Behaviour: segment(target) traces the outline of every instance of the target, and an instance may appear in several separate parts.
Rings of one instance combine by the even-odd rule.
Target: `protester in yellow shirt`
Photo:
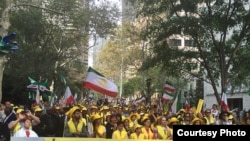
[[[145,139],[145,137],[141,130],[141,128],[142,126],[138,124],[137,123],[134,127],[134,132],[130,135],[130,139]]]
[[[153,133],[151,127],[151,122],[148,116],[146,115],[144,115],[144,116],[141,121],[142,121],[142,125],[143,124],[141,131],[142,129],[142,132],[144,135],[146,139],[153,139]]]
[[[112,139],[128,139],[128,136],[126,130],[124,129],[124,125],[122,121],[118,121],[117,124],[117,130],[114,131],[112,135]]]
[[[166,117],[161,117],[160,120],[160,125],[158,125],[156,126],[158,135],[158,139],[160,139],[164,140],[169,139],[169,138],[171,135],[171,130],[170,132],[171,129],[167,126],[167,122]]]
[[[87,137],[87,134],[86,121],[83,117],[82,119],[82,114],[80,108],[76,106],[70,109],[70,118],[65,127],[64,136],[67,137]]]
[[[95,114],[92,119],[93,127],[93,131],[94,137],[99,138],[106,138],[106,129],[104,125],[102,123],[102,118],[99,114]]]

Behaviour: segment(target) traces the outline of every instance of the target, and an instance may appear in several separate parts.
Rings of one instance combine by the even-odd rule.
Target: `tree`
[[[81,57],[83,54],[88,52],[88,41],[90,37],[98,35],[103,36],[110,33],[112,28],[116,27],[116,22],[119,15],[118,8],[108,3],[104,3],[100,5],[96,5],[93,0],[83,3],[77,3],[77,1],[69,1],[65,0],[59,1],[51,1],[47,3],[42,3],[42,1],[37,1],[37,3],[25,4],[21,0],[13,4],[12,1],[6,1],[6,5],[3,6],[3,15],[10,14],[10,15],[5,16],[6,21],[1,20],[2,23],[9,23],[1,25],[9,25],[7,26],[2,26],[1,31],[5,32],[12,31],[17,31],[19,36],[18,37],[20,45],[23,47],[17,55],[10,54],[6,57],[8,61],[7,61],[5,73],[6,79],[13,78],[13,87],[16,87],[14,80],[22,80],[19,89],[11,93],[13,94],[22,91],[26,86],[28,76],[32,76],[39,81],[48,80],[49,85],[55,83],[54,90],[59,89],[60,77],[62,74],[71,78],[81,84],[84,68],[84,64]],[[2,98],[2,94],[0,92],[0,102]],[[71,84],[76,84],[72,80]],[[19,74],[15,76],[12,74]],[[67,74],[71,71],[70,75]],[[11,28],[9,26],[11,22]]]
[[[145,69],[156,65],[161,64],[168,73],[174,76],[184,76],[188,74],[194,77],[200,78],[206,76],[203,80],[211,84],[218,103],[220,103],[219,91],[216,86],[221,86],[221,93],[230,85],[240,84],[249,78],[249,66],[247,62],[249,59],[249,42],[250,24],[249,20],[250,15],[249,8],[249,1],[245,1],[231,0],[227,1],[205,0],[173,0],[159,1],[137,0],[140,5],[139,14],[140,16],[148,19],[148,24],[144,31],[143,37],[151,42],[150,44],[154,53],[143,67]],[[182,49],[173,44],[175,40],[169,40],[179,36],[186,38],[185,45]]]
[[[114,35],[111,35],[109,40],[105,43],[101,51],[97,56],[97,64],[95,64],[95,66],[99,71],[104,73],[108,78],[110,78],[114,80],[118,83],[120,79],[120,72],[122,66],[123,68],[123,74],[127,71],[133,72],[134,73],[130,75],[136,75],[137,71],[141,64],[142,57],[142,50],[140,44],[141,40],[139,38],[138,32],[136,31],[136,27],[132,24],[128,22],[124,22],[119,28],[114,31]],[[126,73],[124,76],[125,80],[129,77]]]

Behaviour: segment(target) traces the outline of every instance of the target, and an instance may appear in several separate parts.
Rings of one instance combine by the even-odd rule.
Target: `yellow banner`
[[[44,138],[44,141],[81,141],[85,140],[90,141],[96,141],[105,140],[110,141],[110,139],[96,138]],[[152,139],[153,140],[145,140],[137,139],[137,141],[156,141]],[[121,141],[130,141],[133,139],[124,139]],[[167,141],[173,141],[171,140],[164,140]],[[115,141],[115,139],[112,139],[112,141]]]
[[[196,110],[196,114],[201,112],[203,106],[204,100],[203,99],[199,99]]]

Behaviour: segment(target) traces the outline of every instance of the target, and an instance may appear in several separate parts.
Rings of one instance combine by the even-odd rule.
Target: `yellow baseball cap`
[[[25,110],[20,108],[18,110],[17,108],[16,114],[18,114],[22,112],[23,111]]]

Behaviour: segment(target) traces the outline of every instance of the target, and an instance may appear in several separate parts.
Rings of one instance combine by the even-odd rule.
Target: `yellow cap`
[[[141,119],[142,123],[146,121],[148,118],[149,120],[149,116],[145,115],[147,116],[143,116],[142,121]]]
[[[137,119],[141,118],[140,117],[140,115],[136,113],[131,113],[129,117],[130,121],[134,115],[136,118]]]
[[[143,127],[139,124],[135,124],[134,126],[134,130],[138,129],[136,128],[140,128]]]
[[[197,121],[200,121],[202,123],[203,122],[202,119],[196,117],[196,118],[193,119],[191,123],[192,124],[193,124]]]
[[[111,112],[107,112],[106,116],[110,116],[111,114]]]
[[[81,109],[77,106],[72,107],[69,111],[69,117],[72,117],[73,113],[77,110],[79,110]]]
[[[104,106],[100,109],[105,110],[109,110],[109,107],[108,106]]]
[[[31,107],[34,109],[41,107],[37,105],[38,106]]]
[[[98,114],[96,114],[92,117],[92,121],[94,121],[94,120],[102,118],[103,117]]]
[[[122,122],[125,122],[123,121],[128,120],[129,123],[130,121],[130,119],[124,116],[122,116]]]
[[[180,109],[178,112],[178,113],[183,112],[185,113],[187,111],[184,109]]]
[[[233,115],[230,114],[228,117],[229,120],[233,120],[234,116],[233,118]]]
[[[18,110],[17,108],[16,114],[18,114],[22,112],[23,111],[25,110],[20,108]]]
[[[93,105],[92,104],[91,109],[98,109],[97,106]]]
[[[44,111],[39,107],[35,109],[34,112],[37,112]]]
[[[169,119],[169,124],[176,122],[180,122],[179,121],[176,117],[173,117]]]
[[[114,105],[113,108],[118,108],[119,106],[118,105]]]
[[[87,111],[87,109],[84,105],[82,108],[82,111]]]

